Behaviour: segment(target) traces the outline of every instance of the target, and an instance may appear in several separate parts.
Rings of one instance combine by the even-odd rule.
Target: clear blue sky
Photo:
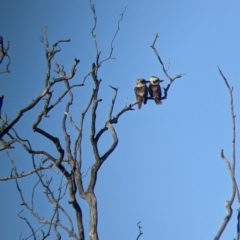
[[[116,128],[120,144],[100,170],[96,189],[99,211],[99,239],[136,239],[138,232],[136,224],[140,219],[143,233],[140,240],[213,239],[225,215],[224,202],[230,198],[231,182],[226,166],[219,157],[221,148],[225,150],[226,157],[231,157],[231,126],[228,93],[224,83],[217,70],[218,65],[234,88],[236,123],[240,126],[239,118],[240,106],[240,85],[239,81],[240,69],[239,51],[240,47],[240,2],[235,0],[230,1],[204,0],[161,1],[153,0],[143,1],[129,0],[119,1],[94,1],[99,22],[96,31],[99,46],[103,57],[108,55],[111,40],[116,28],[120,13],[128,6],[115,43],[114,60],[104,63],[98,74],[102,79],[100,95],[103,99],[98,113],[99,117],[98,127],[102,126],[108,115],[108,109],[112,94],[109,84],[120,88],[115,110],[116,112],[135,99],[133,90],[136,78],[149,78],[152,74],[166,80],[162,85],[166,86],[167,82],[155,55],[150,47],[155,33],[160,34],[156,46],[166,66],[170,63],[168,73],[172,76],[181,73],[187,73],[184,77],[175,81],[171,87],[168,97],[161,106],[157,106],[151,101],[140,111],[132,111],[122,116]],[[42,91],[46,67],[44,56],[44,49],[39,40],[42,33],[42,27],[47,26],[50,44],[60,39],[71,38],[71,43],[61,45],[63,51],[58,57],[59,63],[63,64],[68,72],[74,57],[81,59],[76,76],[72,82],[77,83],[89,72],[91,64],[95,59],[94,45],[90,33],[93,22],[88,0],[56,1],[7,0],[2,2],[0,10],[0,33],[4,38],[5,44],[9,39],[11,46],[9,53],[12,61],[10,74],[0,75],[0,93],[5,96],[2,111],[10,119]],[[27,235],[28,229],[17,217],[22,208],[13,182],[0,182],[1,199],[0,210],[0,234],[3,239],[18,239],[21,232]],[[50,149],[41,142],[42,138],[32,132],[30,124],[36,119],[37,110],[25,115],[15,127],[24,139],[31,135],[34,147],[43,146]],[[79,113],[83,108],[88,95],[92,90],[92,84],[89,78],[84,89],[77,93],[72,110],[73,117],[78,122]],[[19,172],[31,169],[30,158],[17,146],[10,154],[19,166]],[[236,219],[238,206],[234,203],[232,220],[221,239],[233,239],[236,234]],[[63,115],[52,115],[44,127],[56,134],[60,131],[57,122]],[[10,166],[5,153],[0,152],[0,176],[9,175]],[[86,160],[83,166],[85,172],[93,161],[86,131],[86,148],[84,155]],[[30,187],[29,181],[21,180],[22,188],[28,195]],[[101,142],[102,150],[108,146],[110,137]],[[48,211],[45,200],[41,203],[41,212]],[[64,105],[61,104],[59,113],[63,114]],[[4,60],[0,66],[0,71],[6,62]],[[235,174],[239,174],[238,162]],[[83,204],[84,213],[88,211]]]

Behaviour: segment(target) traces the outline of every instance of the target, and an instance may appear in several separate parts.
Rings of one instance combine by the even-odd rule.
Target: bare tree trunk
[[[88,194],[87,192],[87,201],[89,205],[90,214],[89,227],[89,234],[90,240],[98,240],[97,226],[98,220],[97,202],[97,200],[95,194],[93,192],[89,192]]]

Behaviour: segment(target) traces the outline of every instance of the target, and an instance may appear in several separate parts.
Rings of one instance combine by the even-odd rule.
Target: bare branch
[[[8,40],[6,49],[3,49],[4,53],[4,58],[6,58],[7,56],[8,61],[6,65],[6,66],[5,70],[1,71],[0,70],[0,74],[6,73],[10,73],[9,67],[11,63],[11,60],[9,54],[8,56],[8,52],[10,48],[10,43]]]
[[[123,20],[123,18],[127,8],[127,6],[126,6],[123,11],[120,15],[120,19],[118,20],[117,27],[116,31],[111,42],[110,47],[110,52],[107,58],[104,59],[100,61],[99,65],[100,67],[102,63],[110,59],[115,59],[112,56],[115,46],[113,45],[115,40],[117,36],[119,31],[120,31],[120,24]]]
[[[106,125],[106,126],[109,130],[111,133],[113,138],[113,142],[111,146],[101,158],[101,160],[102,162],[106,160],[110,154],[114,151],[117,146],[118,142],[118,138],[114,128],[110,122],[109,121]]]
[[[50,181],[48,184],[44,184],[43,180],[42,179],[42,175],[40,175],[37,173],[39,177],[39,180],[43,185],[46,190],[45,194],[50,203],[55,204],[56,207],[50,220],[45,220],[42,218],[34,211],[33,204],[34,189],[33,187],[32,200],[32,206],[31,206],[25,201],[24,197],[17,180],[15,180],[16,185],[21,199],[22,200],[22,204],[21,205],[25,207],[32,215],[32,216],[38,220],[38,222],[44,226],[48,225],[50,227],[49,228],[46,234],[43,232],[42,231],[43,237],[44,240],[50,233],[50,228],[55,225],[59,226],[60,227],[67,232],[69,236],[75,238],[73,239],[79,240],[75,233],[74,235],[73,229],[69,229],[60,222],[53,221],[54,218],[56,214],[57,209],[61,208],[59,204],[59,200],[61,199],[61,196],[59,192],[59,198],[57,199],[56,200],[52,192],[49,187]],[[50,197],[49,199],[49,195],[53,198],[51,199]],[[37,232],[35,231],[34,231],[35,233]],[[37,230],[38,231],[40,228]]]
[[[125,7],[123,11],[120,15],[120,19],[119,19],[117,24],[117,28],[114,34],[110,44],[110,51],[107,57],[102,60],[99,62],[100,57],[101,53],[98,48],[98,45],[95,32],[97,25],[97,17],[96,13],[95,6],[92,2],[93,1],[89,0],[90,4],[90,7],[93,13],[94,18],[94,22],[93,26],[91,30],[91,34],[93,39],[96,52],[96,74],[102,63],[108,61],[109,59],[113,59],[112,55],[114,50],[114,47],[116,46],[113,45],[116,38],[120,30],[120,24],[123,20],[124,15],[127,7]],[[84,79],[83,83],[85,81]]]
[[[60,186],[58,189],[58,194],[57,198],[55,198],[54,193],[50,188],[51,179],[46,181],[46,184],[43,180],[42,177],[43,176],[38,173],[37,174],[42,185],[45,190],[45,194],[47,198],[48,202],[50,202],[54,207],[54,213],[50,222],[53,222],[53,218],[56,217],[56,221],[54,223],[56,224],[50,224],[50,226],[54,226],[56,232],[56,227],[58,226],[63,227],[58,224],[59,222],[59,218],[58,216],[60,211],[64,214],[68,221],[70,226],[70,227],[67,231],[67,227],[65,227],[65,230],[71,235],[75,236],[74,234],[74,230],[73,223],[71,219],[65,210],[60,204],[60,201],[66,193],[66,191],[65,190],[62,195],[62,191],[62,180],[61,178]],[[77,218],[77,222],[81,221],[82,218]],[[82,237],[80,238],[83,239],[83,237],[82,235],[78,235]]]
[[[131,111],[135,109],[133,108],[132,107],[137,104],[137,101],[136,101],[134,102],[133,102],[127,106],[125,106],[122,110],[118,112],[114,118],[109,122],[113,123],[117,123],[118,122],[118,118],[124,113],[128,111]]]
[[[8,132],[20,119],[23,115],[24,113],[30,110],[34,107],[35,107],[38,102],[47,94],[49,94],[49,92],[52,86],[58,82],[65,80],[69,80],[73,78],[76,72],[76,67],[79,62],[79,60],[75,59],[71,70],[69,76],[59,78],[55,79],[51,82],[49,82],[45,89],[40,93],[38,97],[34,100],[27,106],[19,111],[17,115],[7,127],[2,130],[2,132],[0,132],[1,136],[2,136]]]
[[[232,207],[231,207],[233,203],[235,197],[236,191],[235,179],[233,174],[231,165],[229,161],[228,161],[224,155],[224,153],[222,149],[221,151],[221,157],[223,161],[227,164],[228,169],[232,182],[232,192],[230,200],[225,202],[225,206],[227,215],[225,217],[214,239],[215,240],[219,240],[226,227],[232,216]]]
[[[136,110],[132,107],[137,104],[137,101],[136,101],[132,103],[127,106],[126,106],[116,114],[117,115],[113,117],[106,122],[103,128],[99,130],[100,131],[96,134],[95,141],[97,142],[103,133],[107,130],[108,130],[107,126],[108,122],[111,124],[117,124],[118,122],[119,117],[124,113],[128,111],[131,111]]]
[[[79,155],[78,159],[79,163],[79,172],[81,172],[81,149],[82,135],[83,125],[85,116],[89,109],[92,103],[95,92],[95,90],[93,90],[92,94],[89,99],[89,101],[86,106],[84,111],[81,114],[79,129],[77,126],[76,128],[78,132],[78,135],[75,141],[74,154],[74,158],[77,159],[77,151],[79,148]]]
[[[26,177],[33,174],[33,173],[37,173],[36,172],[48,169],[51,169],[53,165],[54,164],[51,164],[49,165],[45,167],[46,166],[41,166],[35,169],[28,172],[23,172],[19,174],[13,175],[11,175],[7,177],[2,177],[1,176],[0,181],[5,181],[15,179]]]
[[[219,72],[223,79],[229,91],[232,89],[230,87],[227,80],[223,74],[220,68],[218,67]]]
[[[231,89],[228,82],[219,67],[218,68],[219,72],[223,79],[226,85],[229,92],[230,100],[230,105],[232,124],[232,163],[225,157],[224,152],[222,149],[220,154],[222,159],[227,165],[229,174],[231,178],[232,187],[232,191],[231,195],[230,200],[225,202],[225,206],[227,213],[226,217],[224,218],[222,223],[214,239],[215,240],[219,240],[226,227],[232,216],[232,205],[236,195],[236,192],[239,197],[239,193],[237,184],[235,178],[235,166],[236,162],[235,153],[235,143],[236,139],[235,126],[235,118],[233,100],[233,96],[232,91],[233,93],[233,86]]]
[[[94,82],[95,86],[94,91],[92,103],[91,123],[91,131],[90,138],[93,150],[94,156],[96,160],[96,161],[100,161],[99,153],[98,152],[97,143],[94,138],[95,137],[96,127],[96,111],[98,106],[98,102],[102,101],[100,100],[102,99],[98,99],[98,93],[99,87],[101,80],[98,80],[97,78],[95,66],[95,63],[93,63],[92,66],[92,78]]]
[[[79,126],[76,126],[75,122],[74,122],[72,117],[68,112],[64,111],[64,113],[69,119],[70,124],[75,128],[75,130],[79,131],[81,130],[77,127]]]
[[[119,88],[116,88],[110,85],[108,86],[111,87],[115,92],[114,96],[112,100],[112,103],[110,108],[109,117],[109,121],[112,117],[112,114],[113,110],[117,95],[117,92]]]
[[[80,61],[81,60],[79,60],[75,58],[73,63],[72,67],[68,76],[62,76],[58,78],[53,78],[52,83],[51,81],[51,86],[57,83],[58,82],[60,82],[64,80],[69,80],[73,78],[74,77],[77,70],[76,69],[77,66]]]
[[[159,38],[158,34],[155,34],[155,35],[152,45],[150,47],[152,48],[156,55],[160,64],[165,75],[168,79],[169,80],[168,84],[166,88],[164,88],[164,96],[160,99],[167,99],[167,94],[169,89],[171,85],[175,79],[180,78],[184,75],[185,75],[185,73],[181,74],[178,74],[173,77],[170,77],[167,72],[169,71],[165,68],[165,67],[163,62],[158,52],[155,47],[155,43],[156,43],[158,36]]]
[[[154,51],[162,67],[162,69],[164,73],[169,80],[171,82],[172,82],[172,78],[168,75],[167,70],[165,68],[163,61],[162,61],[160,56],[157,51],[155,47],[155,43],[156,43],[158,36],[159,38],[158,34],[155,34],[155,36],[152,44],[151,47]]]
[[[85,108],[81,114],[80,123],[79,128],[76,128],[78,132],[78,135],[75,141],[74,148],[74,159],[79,161],[77,165],[76,163],[76,167],[74,173],[76,183],[80,197],[82,197],[84,200],[85,198],[84,190],[82,180],[83,177],[81,173],[82,161],[82,147],[83,129],[83,125],[85,116],[89,109],[93,101],[95,94],[95,89],[94,89]],[[78,152],[78,156],[77,158],[77,154]]]
[[[142,227],[140,225],[141,221],[140,220],[137,224],[137,226],[139,230],[139,234],[136,239],[136,240],[140,239],[140,236],[144,233],[141,231]]]
[[[92,28],[91,33],[94,43],[96,52],[96,62],[98,66],[98,63],[101,52],[99,52],[98,47],[97,41],[96,38],[96,34],[94,32],[96,28],[97,24],[97,17],[95,9],[95,5],[93,4],[91,0],[89,1],[90,3],[90,7],[93,13],[94,17],[94,24]]]
[[[72,41],[69,39],[65,40],[59,40],[51,46],[53,47],[53,48],[57,46],[58,46],[59,43],[68,42]]]
[[[62,128],[64,135],[65,142],[65,146],[67,154],[67,156],[69,160],[71,167],[73,168],[75,164],[74,163],[70,145],[71,143],[70,137],[67,132],[66,126],[66,122],[67,116],[66,114],[63,115],[62,124]],[[66,105],[65,110],[66,113],[69,113],[69,110],[70,106],[73,102],[73,94],[71,90],[70,89],[69,82],[65,80],[64,83],[68,92],[68,93],[70,97]]]
[[[30,229],[32,233],[28,238],[25,239],[27,239],[31,237],[35,238],[33,239],[36,240],[37,240],[35,233],[36,233],[30,223],[26,218],[21,216],[21,214],[23,211],[23,210],[18,214],[19,218],[20,218],[26,222]]]
[[[17,139],[17,140],[22,146],[29,154],[42,155],[46,156],[46,159],[43,161],[41,162],[44,163],[49,159],[53,162],[57,161],[56,160],[54,157],[45,151],[39,150],[34,150],[28,147],[27,146],[27,145]]]
[[[3,130],[1,134],[2,136],[10,130],[19,120],[23,115],[26,112],[32,109],[42,98],[42,97],[46,95],[46,94],[49,90],[51,86],[49,85],[46,89],[42,91],[38,97],[34,100],[26,107],[20,110],[17,115],[7,127],[3,129]]]
[[[235,161],[236,163],[235,152],[236,152],[235,150],[236,134],[235,127],[236,129],[235,120],[236,117],[234,113],[233,95],[233,87],[230,88],[230,87],[227,80],[223,74],[219,67],[218,68],[220,73],[225,82],[229,92],[230,100],[230,109],[231,113],[232,127],[232,168],[233,176],[235,176]]]
[[[123,20],[123,18],[127,8],[127,6],[126,6],[123,11],[120,15],[120,19],[118,20],[117,27],[116,31],[111,42],[111,46],[110,57],[111,55],[111,54],[114,48],[113,44],[117,36],[119,31],[120,31],[120,24]]]

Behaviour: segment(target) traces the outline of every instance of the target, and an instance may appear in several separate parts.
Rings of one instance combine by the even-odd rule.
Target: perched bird
[[[137,79],[135,88],[134,89],[136,97],[136,99],[138,103],[138,109],[141,109],[142,103],[146,104],[147,102],[148,90],[146,84],[147,81],[145,79],[141,78],[142,79]]]
[[[1,110],[3,102],[3,100],[4,96],[2,95],[0,95],[0,119],[1,117]]]
[[[163,80],[161,80],[157,77],[155,76],[153,76],[150,78],[148,90],[151,97],[155,102],[158,105],[162,103],[161,98],[162,94],[161,91],[160,82],[163,82]]]
[[[4,55],[3,46],[3,38],[4,37],[0,36],[0,63],[1,63],[3,59],[5,54]]]

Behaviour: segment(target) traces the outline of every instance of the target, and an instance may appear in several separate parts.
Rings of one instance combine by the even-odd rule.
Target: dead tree
[[[12,167],[9,176],[0,176],[0,181],[14,180],[21,200],[22,211],[17,215],[29,226],[30,234],[23,233],[26,239],[47,239],[51,234],[55,234],[55,239],[61,239],[64,232],[71,238],[78,240],[85,240],[86,231],[83,222],[84,217],[82,212],[81,201],[85,201],[88,205],[89,211],[89,223],[87,232],[90,240],[98,240],[98,208],[95,187],[97,183],[97,176],[102,166],[118,145],[118,137],[114,125],[118,123],[121,116],[133,110],[137,103],[135,100],[114,113],[114,108],[119,88],[111,85],[109,90],[113,90],[113,97],[109,107],[109,114],[103,126],[98,131],[96,126],[98,118],[97,110],[102,101],[99,97],[99,91],[102,80],[98,74],[99,68],[103,66],[105,62],[113,59],[114,41],[120,30],[119,26],[123,18],[125,11],[120,15],[116,31],[111,41],[109,55],[105,58],[101,58],[101,51],[99,50],[95,30],[97,26],[97,17],[94,5],[90,2],[91,9],[94,17],[94,23],[91,33],[95,48],[96,57],[89,70],[79,84],[71,84],[71,80],[75,77],[77,66],[81,63],[77,58],[73,59],[72,66],[68,73],[56,60],[56,55],[61,52],[60,44],[69,43],[71,39],[60,40],[50,46],[45,27],[44,34],[41,40],[45,50],[46,66],[46,73],[44,81],[44,87],[36,97],[25,107],[18,111],[15,117],[10,120],[3,116],[4,122],[1,131],[1,151],[6,151],[6,155]],[[33,147],[33,143],[28,139],[24,139],[18,132],[18,124],[22,119],[24,113],[31,111],[43,102],[44,103],[32,124],[32,129],[34,133],[40,136],[45,144],[54,146],[54,151]],[[73,113],[71,106],[74,102],[74,90],[80,90],[85,87],[86,81],[92,81],[94,87],[86,105],[82,109],[78,122],[74,120]],[[87,173],[83,173],[82,167],[83,163],[82,151],[84,150],[83,141],[86,117],[88,113],[90,117],[90,142],[94,158],[94,162]],[[32,166],[30,170],[19,172],[16,160],[11,158],[11,147],[20,146],[29,156]],[[178,74],[174,77],[170,77],[155,47],[158,36],[156,33],[151,47],[156,55],[162,69],[169,81],[165,89],[163,99],[167,99],[167,93],[175,79],[179,78],[184,74]],[[36,206],[36,196],[41,188],[52,210],[49,216],[43,216]],[[61,128],[58,135],[54,135],[51,131],[44,128],[44,123],[51,122],[50,114],[58,109]],[[100,154],[98,143],[107,131],[112,135],[112,142],[104,153]],[[31,178],[35,181],[29,198],[25,195],[21,185],[21,178]],[[59,84],[64,84],[65,90],[56,96],[54,91]],[[62,101],[66,104],[63,112],[57,108]],[[28,212],[38,224],[33,223],[24,213]],[[68,127],[74,129],[76,137],[70,134]],[[141,227],[138,223],[139,234],[137,240],[142,234]],[[89,181],[84,185],[86,175],[89,177]],[[68,208],[64,205],[67,198]],[[75,216],[70,215],[73,210]],[[59,186],[56,190],[56,181]]]

